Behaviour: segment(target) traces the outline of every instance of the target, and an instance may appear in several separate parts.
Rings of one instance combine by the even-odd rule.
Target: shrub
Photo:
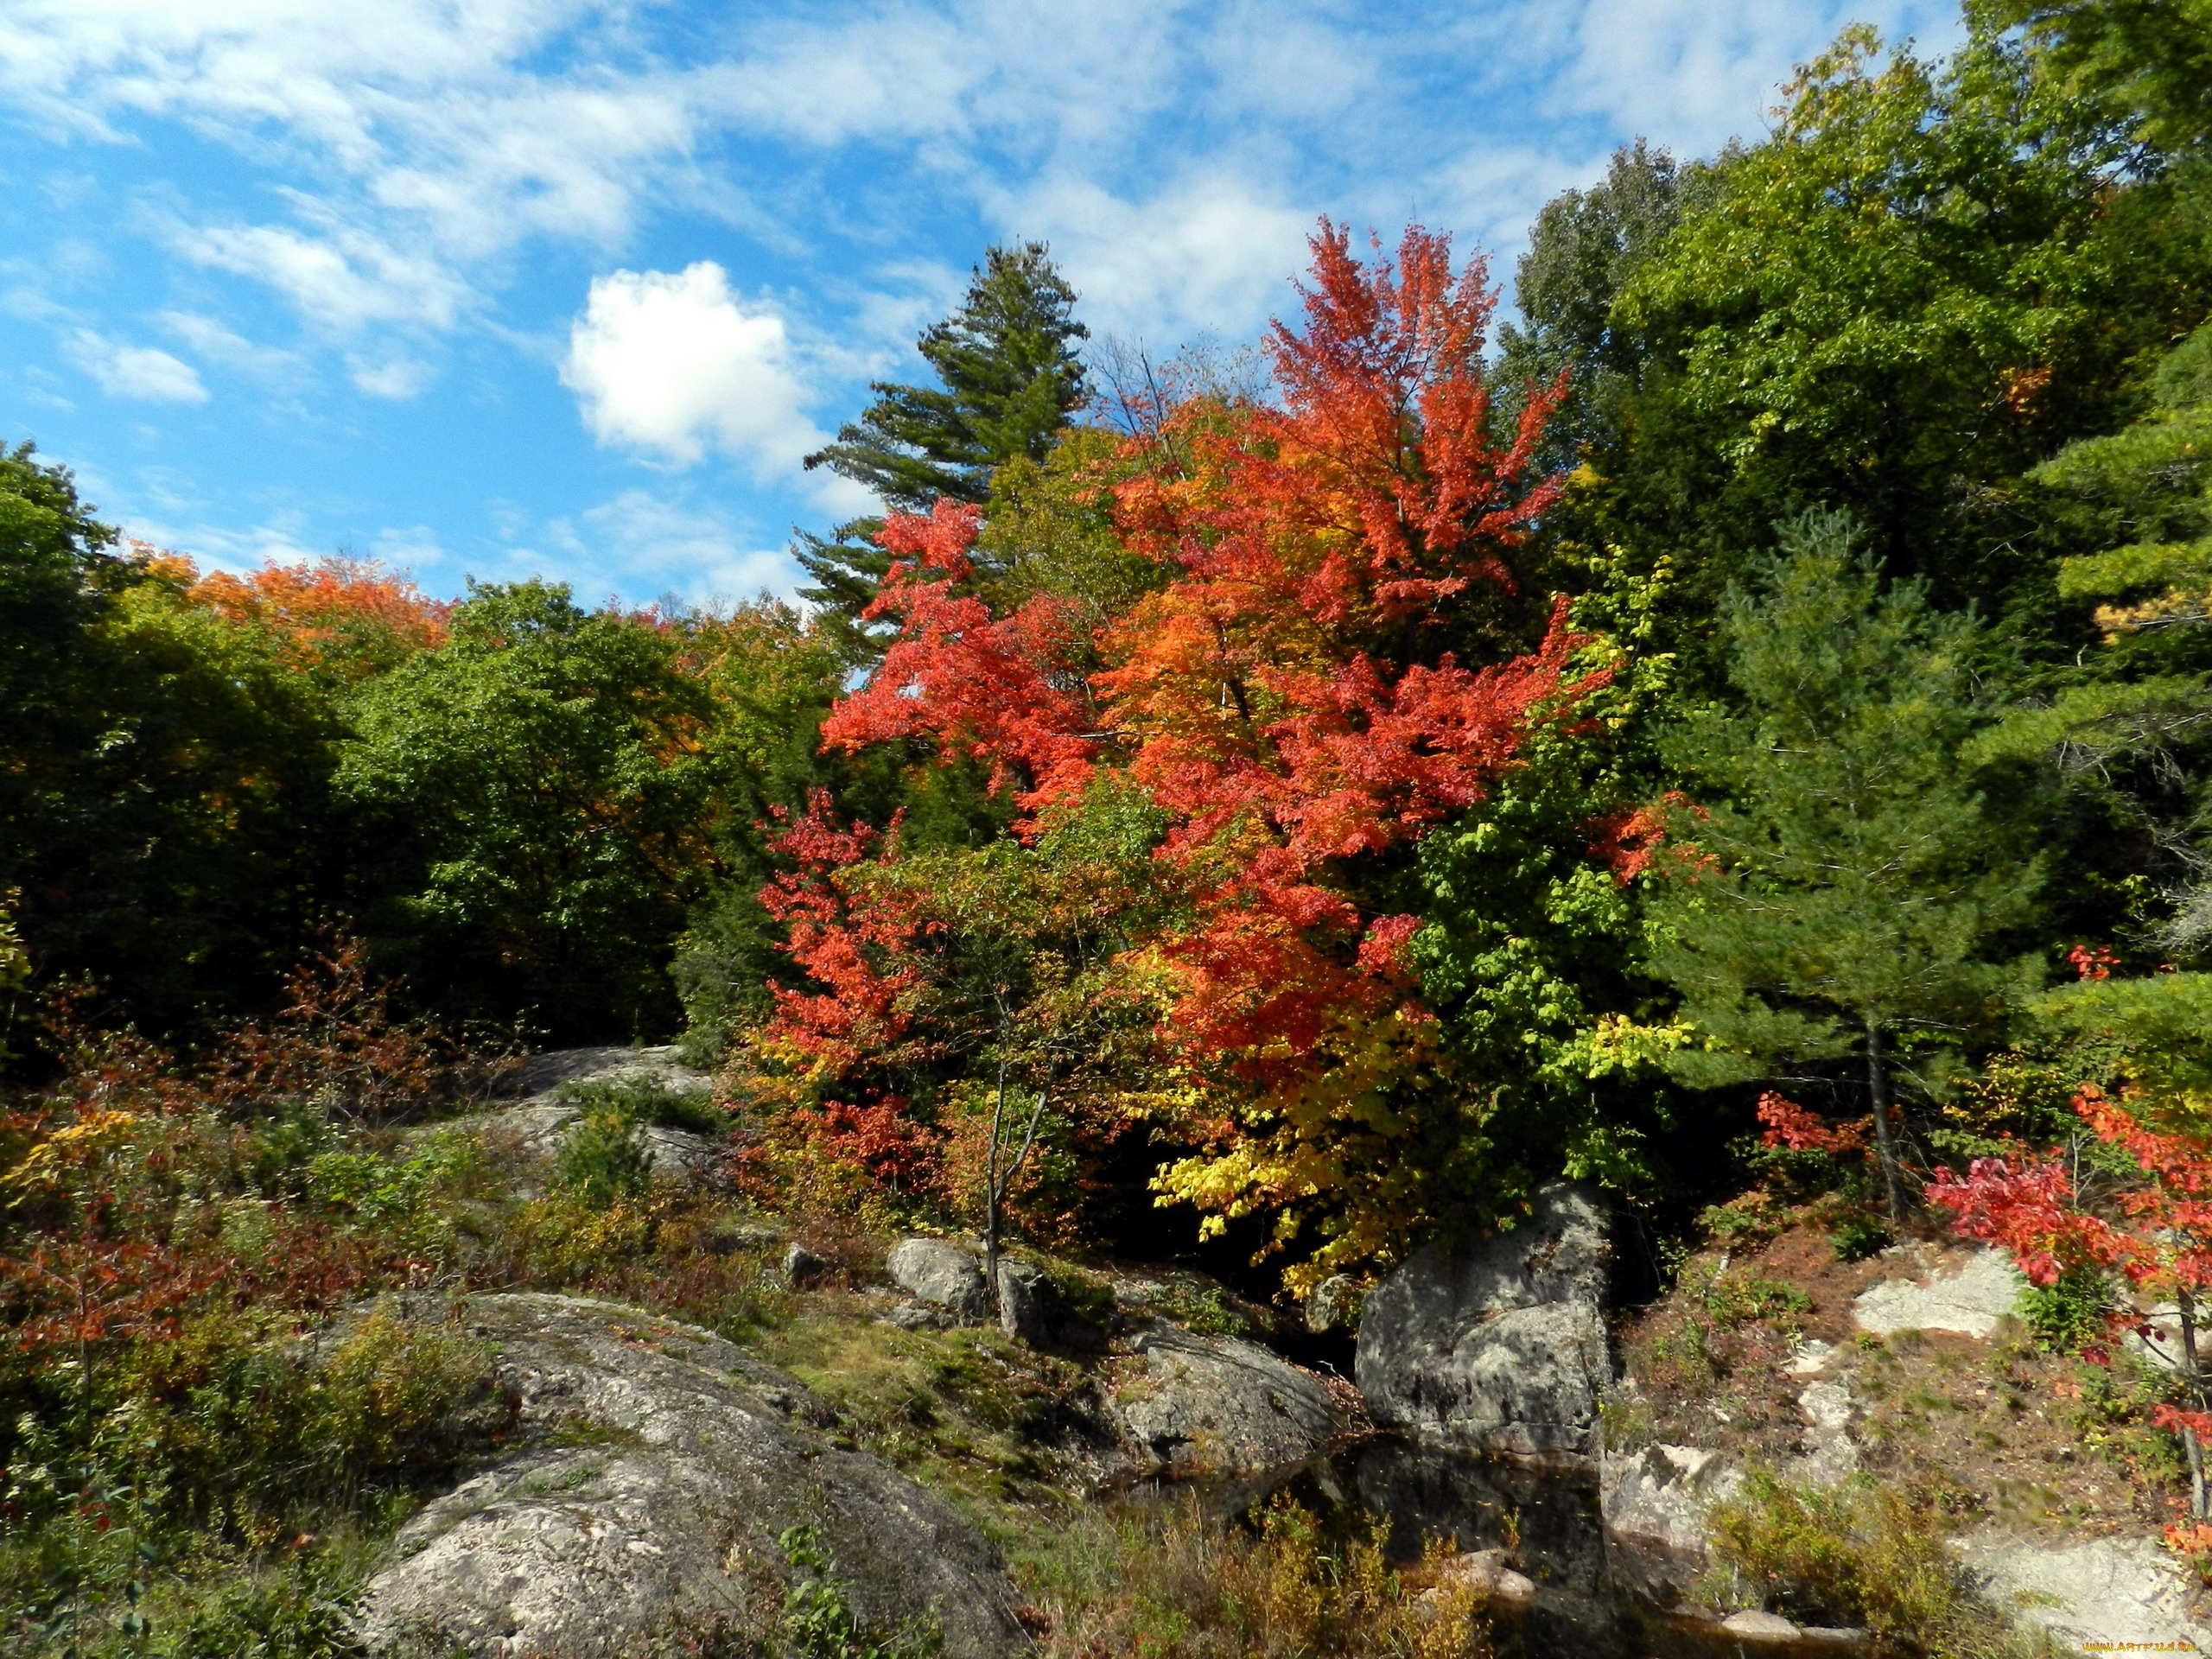
[[[649,1076],[627,1080],[563,1084],[556,1094],[584,1108],[616,1109],[635,1124],[680,1128],[711,1136],[725,1134],[730,1127],[729,1115],[702,1090],[674,1090],[660,1077]]]
[[[1715,1600],[1764,1604],[1807,1623],[1854,1624],[1871,1631],[1875,1655],[1923,1655],[1936,1659],[2025,1659],[2034,1648],[2012,1631],[2000,1613],[1974,1597],[1945,1540],[1936,1506],[1862,1475],[1828,1490],[1789,1482],[1753,1466],[1736,1496],[1714,1504],[1707,1516],[1716,1569],[1707,1593]]]
[[[930,1659],[942,1649],[942,1633],[920,1619],[910,1620],[897,1631],[883,1635],[865,1630],[849,1605],[847,1588],[833,1556],[823,1546],[816,1528],[800,1525],[779,1534],[779,1545],[798,1576],[788,1591],[781,1630],[792,1659]]]
[[[624,1198],[639,1196],[651,1189],[651,1163],[639,1124],[621,1106],[602,1104],[588,1107],[571,1128],[561,1147],[555,1163],[555,1184],[589,1208],[605,1211]]]
[[[1832,1247],[1837,1261],[1853,1264],[1870,1258],[1889,1246],[1892,1237],[1886,1226],[1876,1217],[1862,1215],[1850,1217],[1840,1224],[1832,1235]]]
[[[2023,1288],[2020,1303],[2023,1318],[2039,1344],[2050,1351],[2075,1354],[2087,1348],[2101,1348],[2111,1339],[2108,1315],[2113,1306],[2113,1293],[2103,1272],[2093,1267],[2077,1266],[2066,1269],[2050,1286],[2030,1284]]]

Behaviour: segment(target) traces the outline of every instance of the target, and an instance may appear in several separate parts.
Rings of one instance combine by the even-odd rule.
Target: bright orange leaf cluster
[[[292,667],[354,681],[391,666],[404,656],[442,644],[451,603],[426,599],[412,583],[370,562],[331,556],[295,565],[269,564],[245,577],[216,571],[192,582],[188,599],[235,622],[259,626],[274,635]]]
[[[878,537],[885,549],[899,556],[865,616],[898,619],[901,632],[867,686],[840,702],[823,727],[823,744],[849,751],[916,734],[931,736],[945,752],[965,752],[992,762],[991,789],[1013,788],[1025,813],[1080,791],[1090,777],[1095,742],[1084,735],[1085,701],[1057,671],[1076,643],[1071,607],[1046,596],[1033,599],[1007,618],[994,619],[985,601],[959,590],[972,569],[969,555],[980,528],[980,512],[971,505],[940,500],[931,516],[893,514]]]
[[[1863,1119],[1832,1128],[1808,1109],[1770,1090],[1758,1096],[1756,1113],[1763,1127],[1762,1143],[1771,1148],[1833,1154],[1863,1154],[1866,1149],[1865,1135],[1869,1120]]]

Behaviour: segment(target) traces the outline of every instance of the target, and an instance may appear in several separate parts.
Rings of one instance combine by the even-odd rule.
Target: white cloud
[[[396,323],[429,330],[451,325],[471,297],[467,285],[435,259],[400,251],[374,235],[345,226],[333,226],[319,238],[288,227],[267,226],[175,226],[168,227],[169,244],[189,260],[263,281],[283,294],[305,317],[336,333],[352,334],[372,323]]]
[[[303,365],[293,352],[255,344],[205,315],[168,309],[158,315],[166,330],[205,361],[217,364],[264,383],[276,383],[296,377]]]
[[[94,378],[110,397],[131,400],[199,404],[207,403],[210,397],[195,370],[180,359],[156,348],[123,345],[88,330],[78,330],[66,341],[63,348],[73,362]]]
[[[1142,200],[1126,200],[1084,178],[1060,178],[997,207],[998,217],[1050,238],[1058,260],[1084,298],[1084,314],[1096,329],[1160,338],[1211,332],[1241,337],[1290,299],[1287,279],[1306,264],[1306,239],[1315,228],[1315,215],[1240,177],[1219,175],[1192,178]]]
[[[669,592],[690,603],[749,599],[764,592],[789,596],[801,575],[786,552],[760,548],[749,532],[721,507],[692,505],[676,494],[632,488],[575,515],[547,521],[535,540],[503,503],[490,504],[505,543],[501,562],[506,575],[541,574],[569,582],[580,601],[590,604],[613,592],[630,605],[643,605]]]
[[[368,395],[391,401],[404,401],[415,397],[429,385],[435,372],[429,365],[413,359],[397,358],[379,362],[356,357],[349,359],[349,377],[356,387]]]
[[[446,563],[448,558],[434,531],[423,524],[404,528],[387,527],[379,531],[372,541],[372,556],[393,571],[411,574]]]
[[[822,438],[799,410],[810,398],[796,369],[786,324],[775,311],[743,302],[731,289],[722,267],[703,260],[677,272],[618,270],[592,282],[586,310],[575,321],[561,380],[578,394],[585,423],[601,444],[645,453],[681,467],[697,463],[709,445],[749,461],[763,474],[788,473]]]

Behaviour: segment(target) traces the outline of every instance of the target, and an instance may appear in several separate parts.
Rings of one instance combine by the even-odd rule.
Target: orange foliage
[[[1503,557],[1557,496],[1558,482],[1529,480],[1536,443],[1561,387],[1532,395],[1510,442],[1493,443],[1480,354],[1493,302],[1479,258],[1453,278],[1446,238],[1409,228],[1393,263],[1353,259],[1346,233],[1323,224],[1300,333],[1276,324],[1271,343],[1281,407],[1231,410],[1192,404],[1169,418],[1181,467],[1156,466],[1120,491],[1124,535],[1177,574],[1108,633],[1110,668],[1095,681],[1137,779],[1172,818],[1165,856],[1193,879],[1199,925],[1166,947],[1187,988],[1173,1023],[1198,1052],[1235,1055],[1248,1077],[1276,1084],[1306,1070],[1331,1025],[1372,1019],[1407,1001],[1404,947],[1418,918],[1364,912],[1357,892],[1363,869],[1481,798],[1532,721],[1570,707],[1592,682],[1568,684],[1563,606],[1535,653],[1478,669],[1435,647],[1441,629],[1478,588],[1510,588]]]
[[[265,629],[277,639],[288,664],[296,669],[355,681],[389,668],[415,652],[436,648],[443,641],[451,603],[426,599],[410,581],[387,573],[374,562],[327,556],[292,566],[270,563],[244,578],[219,571],[191,581],[187,599],[234,622]],[[189,561],[178,560],[188,579],[194,573]]]
[[[1761,1140],[1770,1148],[1833,1154],[1865,1154],[1865,1135],[1872,1118],[1860,1119],[1832,1128],[1807,1109],[1770,1090],[1761,1095],[1757,1103],[1757,1115],[1764,1128]]]
[[[1084,699],[1054,677],[1077,643],[1072,607],[1052,597],[1033,598],[1009,617],[994,620],[984,601],[955,592],[973,569],[968,555],[981,526],[977,508],[941,500],[931,517],[893,513],[877,538],[887,550],[899,556],[864,615],[899,620],[901,633],[866,687],[840,702],[823,727],[823,746],[854,752],[872,744],[926,733],[948,752],[963,750],[993,762],[992,790],[1019,785],[1016,801],[1026,812],[1080,792],[1090,776],[1094,743],[1081,734],[1086,722]]]

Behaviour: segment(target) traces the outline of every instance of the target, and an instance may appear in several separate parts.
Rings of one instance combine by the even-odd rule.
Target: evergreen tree
[[[2040,868],[1986,804],[1958,754],[1980,715],[1967,674],[1974,622],[1930,611],[1920,582],[1882,584],[1841,514],[1809,514],[1788,525],[1759,594],[1732,588],[1724,598],[1720,633],[1739,708],[1713,707],[1681,723],[1662,746],[1699,804],[1675,816],[1682,849],[1654,896],[1655,971],[1677,988],[1699,1042],[1671,1057],[1677,1077],[1695,1087],[1834,1075],[1838,1063],[1855,1059],[1864,1076],[1892,1217],[1902,1209],[1891,1114],[1897,1079],[1921,1075],[1915,1052],[1956,1041],[2025,988],[2029,968],[1992,955],[1999,937],[2025,919]]]
[[[1088,381],[1077,349],[1089,330],[1072,315],[1077,296],[1057,270],[1043,243],[988,248],[959,311],[925,330],[917,348],[939,379],[936,388],[874,382],[874,403],[804,464],[828,469],[872,489],[889,509],[926,512],[939,498],[982,505],[996,467],[1016,459],[1043,461],[1069,416],[1088,397]],[[859,620],[890,561],[872,538],[880,522],[868,518],[849,523],[827,537],[801,531],[795,555],[815,584],[799,592],[831,618],[830,627],[855,661],[874,658],[881,644]]]
[[[2199,957],[2212,941],[2212,326],[2205,326],[2166,355],[2152,373],[2152,408],[2122,432],[2075,442],[2030,475],[2041,517],[2068,544],[2099,550],[2058,560],[2055,598],[2088,616],[2101,640],[2031,681],[2018,708],[1979,747],[1993,757],[2007,755],[2053,766],[2088,817],[2072,853],[2092,875],[2069,885],[2086,898],[2131,893],[2137,923],[2151,922],[2149,942],[2168,957]],[[2082,931],[2105,932],[2119,919],[2110,915],[2078,917]]]

